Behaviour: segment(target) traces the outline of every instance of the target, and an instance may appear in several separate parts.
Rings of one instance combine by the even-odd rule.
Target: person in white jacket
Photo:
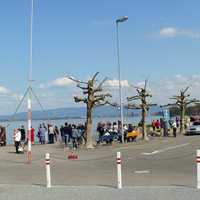
[[[173,131],[173,136],[176,137],[177,125],[176,121],[174,121],[172,125]]]
[[[21,133],[20,129],[15,129],[14,132],[14,141],[17,155],[19,152],[19,148],[21,140]]]

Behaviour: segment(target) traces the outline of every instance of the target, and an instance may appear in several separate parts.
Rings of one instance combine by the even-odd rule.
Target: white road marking
[[[153,155],[159,153],[158,151],[154,151],[152,152],[148,152],[150,153],[146,152],[142,153],[142,155]]]
[[[184,143],[184,144],[172,146],[162,149],[153,151],[154,152],[145,152],[141,154],[144,155],[148,155],[146,156],[150,155],[153,155],[164,152],[170,150],[171,150],[182,147],[187,146],[191,143]]]
[[[151,172],[148,170],[144,170],[142,171],[134,171],[135,174],[147,174]]]

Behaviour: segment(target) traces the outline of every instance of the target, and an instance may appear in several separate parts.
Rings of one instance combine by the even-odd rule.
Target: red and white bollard
[[[197,155],[196,159],[197,167],[197,189],[200,189],[200,150],[197,150]]]
[[[45,156],[46,170],[46,176],[47,184],[47,188],[51,188],[51,181],[50,166],[50,154],[48,153],[47,152]]]
[[[121,152],[117,152],[117,188],[120,189],[122,188],[122,180],[121,165]]]

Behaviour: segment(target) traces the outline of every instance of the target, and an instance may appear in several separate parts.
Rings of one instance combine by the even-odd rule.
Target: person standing
[[[35,130],[32,126],[31,129],[31,143],[34,144]]]
[[[24,125],[22,125],[20,130],[21,132],[21,145],[23,149],[25,148],[26,136],[26,131],[24,127]]]
[[[49,142],[48,130],[44,122],[42,125],[45,130],[45,143],[48,144]]]
[[[62,124],[60,128],[61,141],[64,142],[65,141],[64,137],[65,139],[64,134],[64,126]]]
[[[158,119],[155,123],[156,129],[159,130],[160,128],[161,123],[160,122]]]
[[[54,143],[54,130],[52,125],[49,125],[49,143],[52,144]]]
[[[65,141],[65,146],[68,147],[68,144],[70,140],[71,136],[71,126],[67,124],[69,123],[65,123],[65,125],[63,129],[64,133]]]
[[[57,126],[55,126],[54,131],[54,135],[56,143],[59,139],[59,130]]]
[[[21,141],[24,142],[25,142],[26,138],[26,131],[24,127],[24,125],[22,125],[20,130],[21,132]]]
[[[97,142],[98,144],[103,142],[103,138],[104,130],[102,127],[102,124],[99,122],[97,126],[98,139]]]
[[[175,120],[172,125],[173,131],[173,136],[176,137],[177,125]]]
[[[38,128],[38,135],[37,133],[38,141],[41,145],[42,144],[41,141],[41,132],[42,124],[40,124]]]
[[[163,136],[166,137],[168,136],[168,121],[166,120],[164,120],[163,125]]]
[[[78,141],[77,143],[78,137],[78,131],[76,125],[72,125],[72,139],[73,149],[77,149],[78,147]]]
[[[19,155],[19,149],[21,138],[21,133],[20,129],[14,129],[14,141],[17,155],[18,153]]]
[[[41,144],[45,144],[46,142],[46,137],[49,137],[47,136],[46,135],[47,131],[45,126],[44,123],[41,129],[40,128],[41,138]]]
[[[154,132],[156,128],[156,123],[154,119],[152,122],[152,127]]]

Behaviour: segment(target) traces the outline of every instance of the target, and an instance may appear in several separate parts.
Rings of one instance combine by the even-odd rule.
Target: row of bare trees
[[[83,96],[75,96],[74,99],[76,103],[82,102],[86,104],[87,108],[86,125],[86,131],[85,135],[86,141],[86,148],[93,148],[92,133],[92,119],[93,109],[98,106],[109,104],[113,106],[120,106],[116,103],[111,103],[110,98],[112,97],[110,93],[103,93],[103,85],[107,79],[106,78],[98,84],[97,79],[99,72],[94,74],[92,78],[87,81],[82,81],[70,76],[67,76],[69,79],[77,83],[77,87],[81,89],[83,93]],[[148,140],[146,128],[146,119],[148,111],[150,107],[156,105],[156,104],[149,103],[148,98],[151,98],[152,96],[147,89],[147,81],[146,79],[143,87],[135,87],[136,89],[137,95],[129,97],[127,97],[128,102],[129,102],[126,106],[127,109],[140,109],[142,114],[141,121],[140,123],[142,128],[142,135],[144,140]],[[180,110],[180,133],[184,133],[185,121],[185,111],[187,106],[193,103],[200,102],[196,99],[189,99],[190,95],[185,93],[188,91],[189,87],[188,86],[185,90],[180,90],[180,94],[172,97],[171,99],[175,100],[175,103],[167,105],[172,106],[177,106]]]

